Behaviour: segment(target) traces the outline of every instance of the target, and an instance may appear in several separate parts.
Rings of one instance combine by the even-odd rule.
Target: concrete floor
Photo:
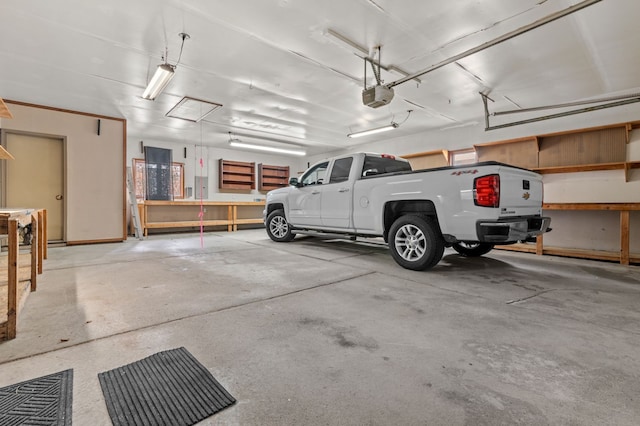
[[[185,346],[239,402],[201,423],[215,425],[637,425],[640,418],[640,267],[494,251],[482,258],[464,259],[448,249],[439,265],[429,272],[407,271],[396,265],[383,245],[300,237],[291,243],[272,243],[261,228],[233,233],[207,233],[202,241],[194,234],[156,236],[114,244],[52,248],[36,292],[30,295],[19,319],[17,339],[0,343],[0,387],[70,368],[74,369],[73,423],[77,425],[110,425],[97,374],[167,349]]]

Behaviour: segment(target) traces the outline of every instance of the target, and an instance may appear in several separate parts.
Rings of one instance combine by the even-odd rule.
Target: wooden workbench
[[[533,253],[540,255],[551,255],[572,257],[588,259],[612,261],[618,262],[623,265],[635,264],[640,263],[640,254],[630,252],[630,212],[636,211],[640,211],[640,203],[544,203],[542,207],[544,212],[556,210],[559,211],[574,211],[578,212],[593,211],[606,211],[619,212],[620,246],[619,250],[615,251],[610,251],[591,249],[572,248],[548,246],[544,244],[544,234],[538,236],[535,245],[529,244],[518,244],[503,246],[495,246],[500,249]],[[551,228],[554,227],[552,218]]]
[[[43,273],[43,259],[47,258],[46,209],[0,209],[0,233],[7,242],[8,249],[7,254],[0,267],[0,300],[4,301],[6,296],[6,305],[0,307],[0,321],[7,320],[0,323],[0,341],[16,338],[18,313],[24,304],[29,293],[37,289],[37,275]],[[29,254],[25,256],[20,254],[19,235],[19,228],[30,224],[32,228],[32,237]],[[25,267],[21,267],[24,262]]]
[[[238,225],[257,224],[263,224],[262,213],[265,201],[157,201],[146,200],[142,203],[138,203],[141,224],[145,237],[149,229],[174,228],[207,226],[226,226],[229,232],[237,231]],[[202,222],[199,216],[201,207],[203,211]]]

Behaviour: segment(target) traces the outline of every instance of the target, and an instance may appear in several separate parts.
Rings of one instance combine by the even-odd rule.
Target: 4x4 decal
[[[474,170],[470,170],[454,171],[450,174],[452,175],[459,176],[465,174],[471,174],[473,175],[478,173],[478,170],[476,169],[472,169]]]

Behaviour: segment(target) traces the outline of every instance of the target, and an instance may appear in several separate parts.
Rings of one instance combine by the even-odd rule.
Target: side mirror
[[[289,185],[297,187],[299,186],[299,182],[297,177],[291,177],[289,180]]]

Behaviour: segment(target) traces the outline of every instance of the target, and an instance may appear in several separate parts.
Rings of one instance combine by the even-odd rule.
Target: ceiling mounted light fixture
[[[229,133],[230,138],[228,143],[231,147],[254,150],[276,153],[288,155],[302,156],[306,155],[306,151],[299,149],[287,148],[283,148],[265,145],[261,145],[249,143],[244,142],[236,138],[232,138],[230,131]]]
[[[178,60],[175,66],[168,63],[168,48],[165,48],[165,53],[163,57],[164,63],[157,66],[156,70],[152,78],[149,82],[142,96],[143,99],[154,100],[165,88],[169,83],[175,74],[175,70],[180,61],[185,40],[191,37],[185,33],[180,33],[179,35],[182,39],[182,43]]]
[[[346,136],[352,138],[356,138],[374,134],[389,131],[399,127],[399,123],[392,122],[388,125],[372,129],[356,132],[351,133]]]
[[[374,134],[389,131],[398,128],[402,124],[407,121],[409,117],[413,110],[407,110],[407,116],[402,122],[398,123],[392,120],[390,124],[380,127],[351,133],[346,136],[352,138],[356,138],[370,135]]]

